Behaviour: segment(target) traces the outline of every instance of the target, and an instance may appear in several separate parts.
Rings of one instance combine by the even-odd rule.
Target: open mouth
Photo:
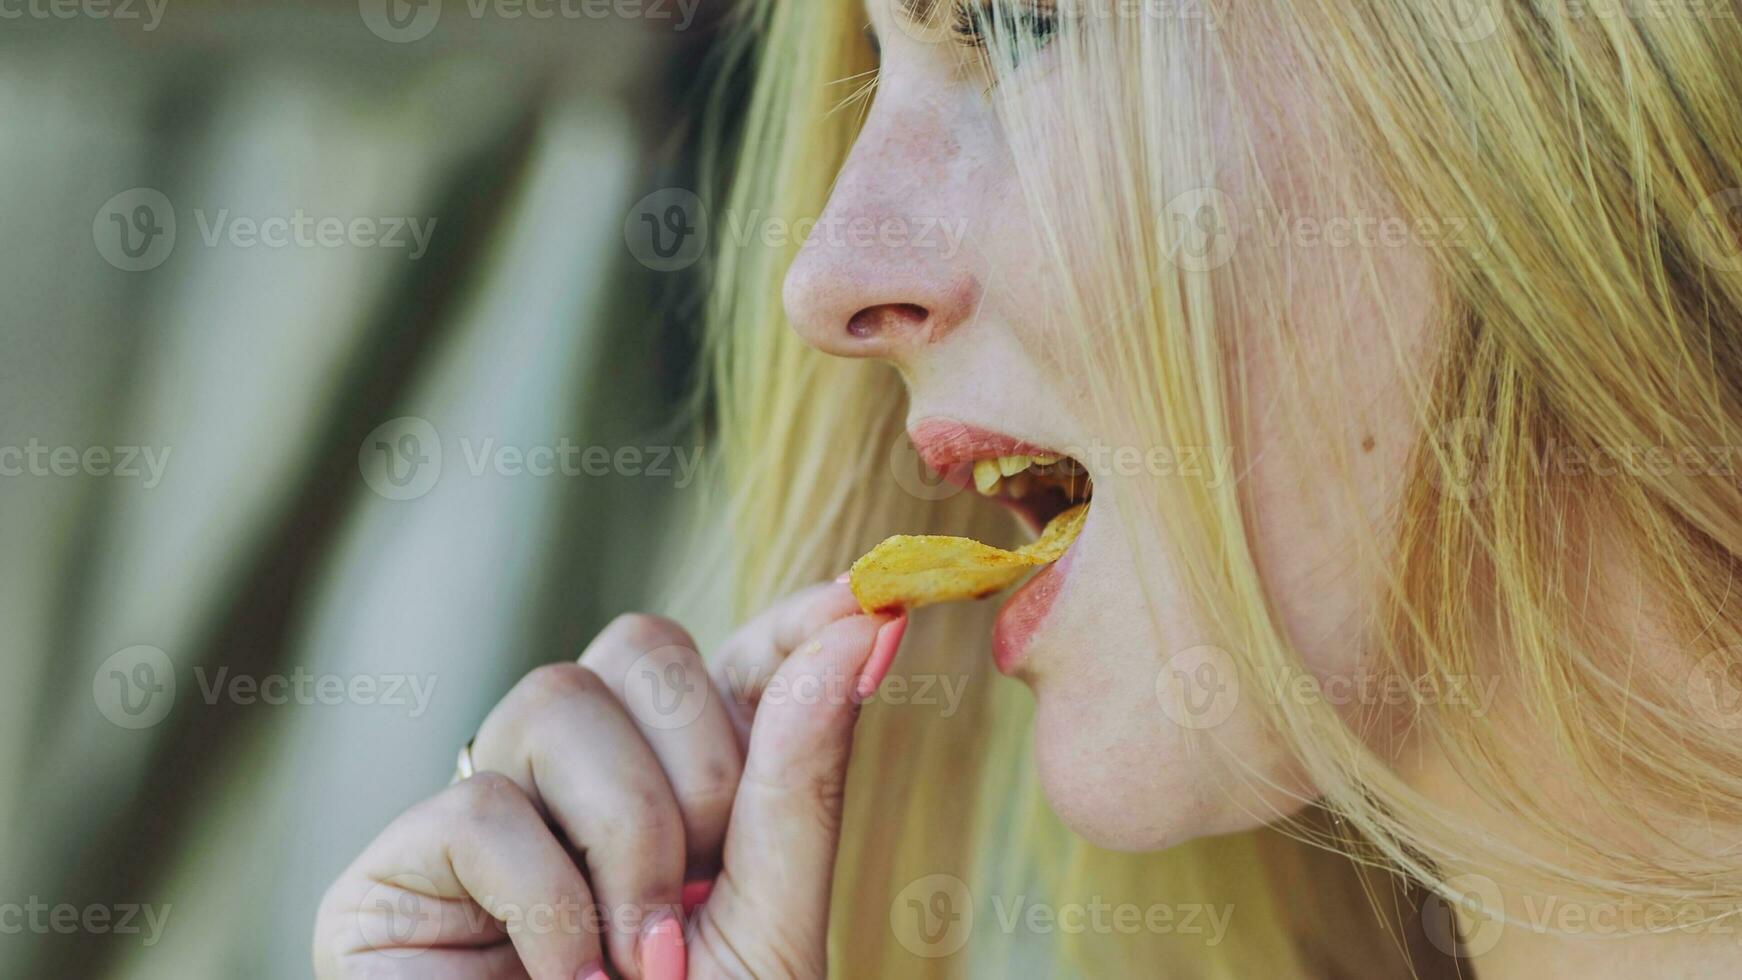
[[[1083,528],[1093,490],[1087,471],[1079,462],[1060,453],[960,423],[937,422],[917,424],[910,434],[928,466],[956,485],[967,487],[1017,513],[1039,537],[1011,551],[961,536],[898,534],[888,538],[853,564],[848,581],[865,612],[884,612],[986,597],[1011,587],[1032,571],[1062,559]]]
[[[1086,469],[1077,461],[1067,456],[1051,453],[1001,455],[974,459],[972,466],[972,485],[978,493],[1012,510],[1019,515],[1032,531],[1038,534],[1057,516],[1078,505],[1088,503],[1092,494],[1092,483]]]

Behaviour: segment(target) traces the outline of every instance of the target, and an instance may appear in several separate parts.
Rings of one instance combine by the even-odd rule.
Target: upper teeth
[[[1037,454],[1033,455],[1010,455],[977,460],[974,465],[974,481],[976,488],[981,494],[989,496],[995,495],[1007,485],[1013,495],[1020,496],[1026,489],[1029,481],[1027,472],[1032,467],[1049,467],[1060,462],[1064,458],[1055,454]]]

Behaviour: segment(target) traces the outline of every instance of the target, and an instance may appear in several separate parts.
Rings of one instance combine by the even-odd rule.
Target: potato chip
[[[1081,530],[1088,508],[1086,502],[1060,513],[1049,522],[1038,539],[1011,552],[964,537],[936,535],[898,535],[889,537],[855,562],[850,571],[850,588],[866,613],[913,608],[939,603],[983,598],[1008,588],[1030,570],[1059,560]]]

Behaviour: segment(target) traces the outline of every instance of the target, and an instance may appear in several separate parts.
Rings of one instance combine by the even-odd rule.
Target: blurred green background
[[[0,0],[0,296],[0,669],[0,977],[307,977],[313,910],[327,883],[394,814],[446,784],[454,755],[492,703],[531,665],[573,656],[603,621],[656,595],[662,533],[699,484],[683,421],[693,362],[697,268],[647,234],[685,235],[688,200],[663,189],[696,186],[689,151],[698,108],[718,87],[719,3],[455,0],[208,4],[171,0]]]

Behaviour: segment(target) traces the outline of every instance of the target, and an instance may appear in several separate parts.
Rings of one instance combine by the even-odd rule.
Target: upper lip
[[[917,420],[909,426],[908,435],[921,458],[929,468],[948,481],[965,486],[972,484],[971,464],[976,460],[1019,455],[1065,455],[1057,450],[953,419],[934,417]]]

